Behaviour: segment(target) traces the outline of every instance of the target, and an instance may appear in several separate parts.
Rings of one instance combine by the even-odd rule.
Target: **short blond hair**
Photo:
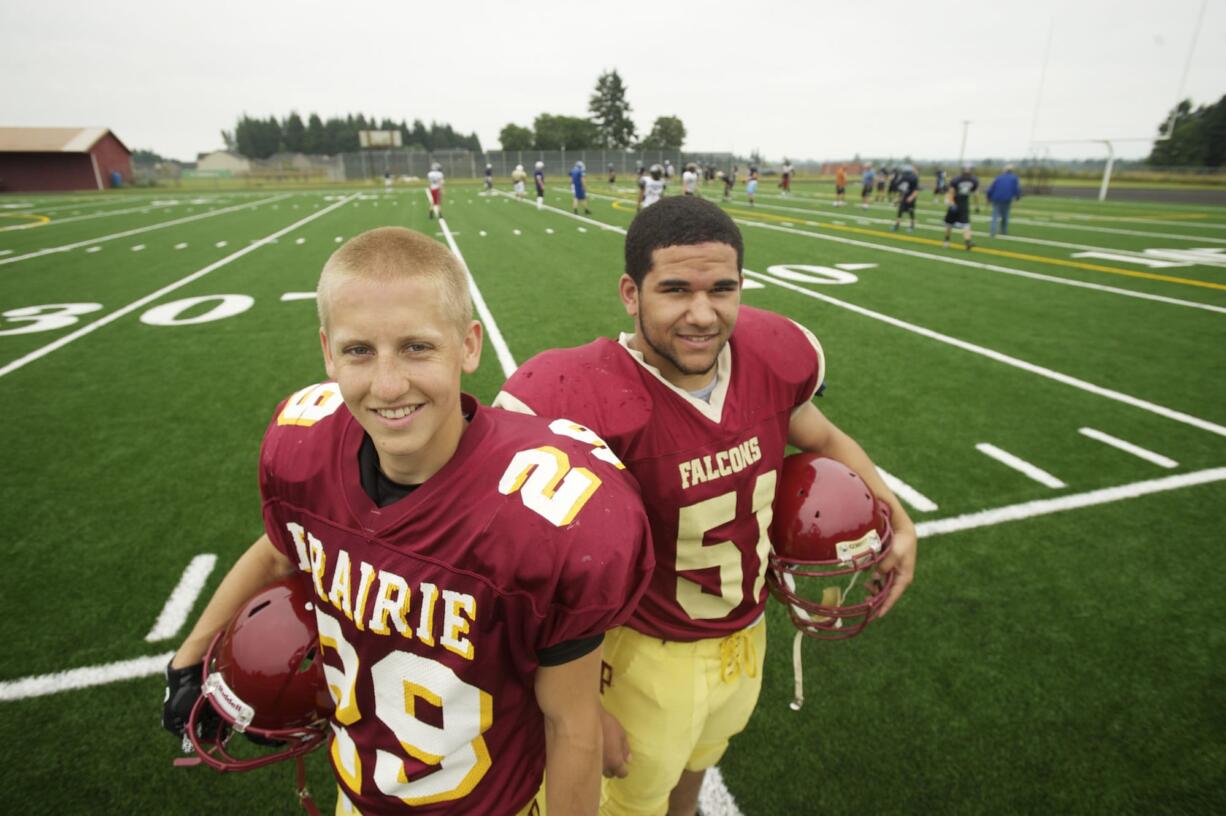
[[[445,313],[453,319],[462,335],[472,319],[472,302],[467,283],[466,271],[455,255],[440,243],[420,233],[401,227],[381,227],[362,233],[345,243],[327,261],[321,273],[316,292],[317,310],[321,325],[326,331],[329,304],[333,291],[343,281],[358,278],[377,281],[389,281],[417,276],[428,277],[437,283]]]

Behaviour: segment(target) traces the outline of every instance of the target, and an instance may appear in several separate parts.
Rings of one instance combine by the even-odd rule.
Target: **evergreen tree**
[[[609,148],[626,148],[632,143],[636,135],[636,128],[629,116],[632,109],[626,98],[626,88],[616,69],[601,74],[589,102],[589,110],[598,129],[603,146]]]
[[[325,131],[323,122],[318,114],[313,113],[309,115],[307,127],[303,137],[302,146],[303,152],[315,155],[325,154],[328,152],[326,143],[327,135]]]
[[[304,152],[304,140],[306,128],[299,114],[295,111],[285,120],[282,131],[284,143],[287,150],[293,152]]]
[[[1156,166],[1181,166],[1220,167],[1226,159],[1226,95],[1216,103],[1193,109],[1191,99],[1181,101],[1158,129],[1160,135],[1168,137],[1155,143],[1147,162]]]

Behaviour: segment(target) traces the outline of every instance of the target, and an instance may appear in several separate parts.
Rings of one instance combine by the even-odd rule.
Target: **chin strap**
[[[797,630],[794,637],[793,650],[794,692],[794,699],[789,705],[792,711],[800,711],[804,703],[803,684],[803,654],[802,647],[804,636],[803,631]]]
[[[300,755],[294,758],[296,763],[297,794],[303,808],[309,816],[321,816],[320,812],[316,806],[307,787],[305,765],[303,756]]]

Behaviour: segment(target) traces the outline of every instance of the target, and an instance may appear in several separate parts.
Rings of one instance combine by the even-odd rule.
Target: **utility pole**
[[[962,139],[958,161],[959,169],[963,165],[964,161],[966,143],[968,130],[971,120],[962,120],[963,128]]]

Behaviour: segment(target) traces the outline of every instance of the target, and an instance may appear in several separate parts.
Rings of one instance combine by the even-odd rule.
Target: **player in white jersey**
[[[660,200],[666,187],[666,182],[663,177],[663,169],[660,165],[656,164],[651,166],[649,174],[640,180],[639,200],[638,205],[639,209],[643,209]]]
[[[431,202],[431,210],[428,216],[430,218],[441,218],[441,211],[442,189],[444,182],[444,176],[440,164],[436,162],[432,164],[431,169],[427,174],[427,179],[429,183],[429,188],[428,190]]]
[[[525,192],[525,183],[527,176],[522,164],[517,164],[511,175],[515,197],[518,199],[523,199]]]
[[[698,183],[699,177],[696,165],[692,163],[689,163],[682,174],[682,191],[684,195],[693,196],[698,194]]]

